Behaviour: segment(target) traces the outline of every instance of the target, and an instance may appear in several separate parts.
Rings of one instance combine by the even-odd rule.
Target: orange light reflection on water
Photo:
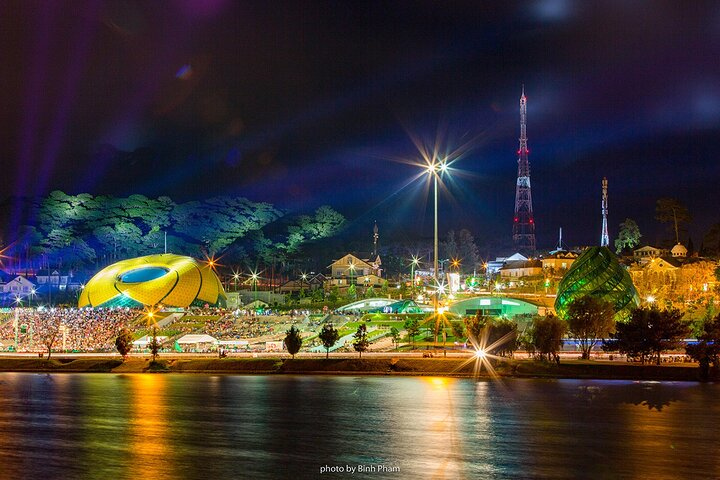
[[[422,455],[427,473],[426,478],[439,479],[457,479],[465,477],[462,466],[459,461],[462,456],[462,441],[459,434],[460,426],[455,414],[455,409],[451,393],[455,379],[443,377],[424,377],[426,387],[423,396],[423,403],[430,405],[432,414],[427,418],[423,419],[421,423],[425,424],[423,437],[417,439],[417,444],[424,445],[429,449]]]
[[[130,410],[130,458],[128,464],[132,467],[133,477],[139,472],[151,473],[154,478],[169,478],[174,475],[174,456],[169,444],[171,431],[168,421],[166,398],[167,380],[163,374],[137,374],[131,376],[132,404]]]

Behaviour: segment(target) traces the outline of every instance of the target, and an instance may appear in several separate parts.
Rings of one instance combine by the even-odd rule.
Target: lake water
[[[43,374],[1,373],[0,378],[0,478],[97,479],[150,478],[154,479],[397,478],[479,479],[530,478],[567,479],[601,478],[720,478],[720,384],[566,380],[529,380],[475,381],[470,379],[307,376],[224,376],[140,374]]]

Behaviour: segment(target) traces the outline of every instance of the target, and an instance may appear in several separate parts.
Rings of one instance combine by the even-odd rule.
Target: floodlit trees
[[[636,222],[630,218],[626,218],[625,221],[620,224],[618,233],[618,237],[615,241],[616,253],[619,254],[626,249],[631,249],[638,245],[642,236]]]
[[[494,319],[490,325],[490,331],[488,343],[489,346],[495,346],[492,350],[496,355],[512,357],[518,346],[518,330],[517,325],[514,321],[506,319]]]
[[[568,320],[568,329],[571,335],[579,341],[583,359],[589,359],[592,348],[601,340],[608,337],[615,329],[614,312],[613,305],[605,300],[594,297],[588,295],[575,300],[569,305],[567,314]]]
[[[680,270],[677,280],[676,294],[690,300],[694,300],[707,293],[711,286],[716,280],[715,273],[717,266],[716,262],[706,261],[698,261],[684,264]]]
[[[419,322],[417,318],[407,319],[404,324],[404,327],[407,332],[409,338],[414,349],[414,340],[416,336],[420,333],[420,326]]]
[[[463,323],[458,321],[454,321],[449,325],[451,325],[451,329],[454,337],[457,339],[463,338],[465,335],[465,327]]]
[[[474,237],[467,229],[463,229],[456,233],[453,229],[449,231],[444,241],[440,242],[439,248],[443,258],[451,259],[455,258],[459,260],[462,271],[472,272],[477,264],[479,259],[478,250]]]
[[[293,325],[287,332],[286,330],[286,335],[283,341],[285,346],[294,360],[294,355],[298,353],[302,345],[302,339],[299,330]]]
[[[347,292],[347,300],[349,301],[353,301],[357,300],[357,289],[355,284],[351,284],[348,289]]]
[[[395,327],[393,326],[390,330],[390,335],[391,337],[396,350],[397,350],[399,343],[400,339],[400,335],[399,330]]]
[[[324,290],[321,288],[316,288],[311,291],[311,298],[314,303],[318,303],[323,301],[324,297]]]
[[[115,346],[116,348],[123,358],[123,361],[126,360],[127,356],[132,349],[133,335],[127,328],[123,328],[120,332],[115,341]]]
[[[332,323],[326,323],[322,328],[318,336],[323,345],[326,349],[326,359],[329,358],[329,349],[333,347],[335,343],[339,340],[339,334],[338,330],[334,327]]]
[[[495,319],[491,317],[482,315],[481,311],[478,311],[475,316],[465,318],[465,329],[468,336],[473,342],[486,348],[492,347],[492,352],[501,356],[512,356],[518,345],[518,337],[517,324],[511,320],[503,319]]]
[[[32,202],[30,217],[38,220],[36,228],[25,226],[20,229],[30,255],[44,255],[48,264],[76,268],[88,266],[97,262],[106,264],[124,257],[162,253],[167,234],[168,248],[176,253],[195,256],[225,254],[227,260],[239,261],[253,255],[268,263],[286,264],[290,256],[299,254],[304,245],[317,240],[330,237],[339,232],[345,221],[343,216],[328,206],[322,206],[311,215],[302,215],[292,218],[284,218],[285,213],[266,203],[253,202],[241,197],[219,196],[203,200],[177,204],[167,197],[150,198],[136,194],[125,198],[84,194],[68,195],[60,191],[54,191],[46,197]],[[288,225],[286,231],[269,226],[281,219]],[[272,232],[272,237],[265,237],[266,226]]]
[[[464,321],[467,335],[473,340],[478,341],[481,335],[481,333],[488,321],[488,319],[482,315],[482,311],[478,310],[475,315],[470,317],[466,317]]]
[[[561,349],[562,345],[562,340],[567,328],[566,322],[554,315],[538,316],[533,319],[530,333],[531,342],[534,348],[541,360],[548,360],[555,359],[559,364],[559,357],[558,353]]]
[[[354,336],[353,346],[355,350],[359,353],[359,357],[362,358],[362,353],[367,350],[369,346],[369,342],[367,336],[367,329],[365,323],[361,323],[358,328]]]
[[[679,346],[679,341],[687,336],[690,331],[690,325],[682,319],[682,314],[676,309],[638,308],[632,311],[631,319],[627,323],[621,322],[616,323],[616,332],[613,336],[613,340],[606,342],[603,347],[606,350],[617,350],[630,357],[639,359],[642,363],[654,359],[659,366],[661,359],[661,353],[672,348]]]

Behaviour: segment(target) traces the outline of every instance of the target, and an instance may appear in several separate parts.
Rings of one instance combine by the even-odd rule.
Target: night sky
[[[653,218],[655,200],[662,196],[676,197],[688,205],[695,219],[692,231],[696,248],[708,226],[719,221],[718,200],[720,125],[720,1],[642,2],[638,1],[578,2],[555,0],[520,2],[312,2],[258,2],[225,0],[69,2],[21,0],[0,2],[0,158],[3,174],[2,195],[41,195],[58,188],[69,193],[168,195],[179,201],[227,193],[273,203],[290,211],[305,211],[327,203],[342,212],[356,227],[370,231],[376,219],[385,238],[409,239],[430,234],[432,218],[426,184],[414,178],[420,169],[406,163],[419,160],[412,137],[432,144],[439,137],[443,152],[470,143],[474,148],[453,165],[455,175],[440,198],[441,230],[467,228],[480,238],[511,235],[519,126],[518,103],[523,83],[528,97],[528,128],[533,196],[539,246],[553,246],[560,225],[569,246],[600,242],[600,180],[609,177],[611,239],[626,216],[635,219],[651,244],[662,231]]]

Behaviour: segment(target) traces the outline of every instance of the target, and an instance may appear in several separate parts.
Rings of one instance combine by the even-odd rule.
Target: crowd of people
[[[6,316],[0,328],[0,335],[6,349],[16,349],[20,351],[37,351],[45,349],[51,340],[54,349],[78,352],[109,352],[114,350],[115,340],[121,330],[129,326],[140,314],[139,310],[123,308],[103,309],[46,308],[18,308],[11,314]],[[14,346],[17,335],[17,347]]]
[[[50,341],[54,351],[80,352],[111,352],[115,350],[115,339],[123,328],[147,330],[143,309],[113,308],[86,309],[70,308],[41,308],[19,308],[0,314],[0,348],[7,351],[34,352],[45,351]],[[298,315],[250,315],[245,312],[214,308],[193,308],[187,310],[182,316],[160,328],[159,335],[170,336],[176,339],[185,334],[207,334],[219,340],[245,340],[263,338],[267,339],[284,333],[287,328],[298,320]]]
[[[246,318],[240,318],[233,316],[229,316],[215,322],[211,322],[206,329],[206,333],[220,340],[243,339],[255,338],[265,336],[274,333],[274,328],[275,323],[265,320],[249,320]]]

